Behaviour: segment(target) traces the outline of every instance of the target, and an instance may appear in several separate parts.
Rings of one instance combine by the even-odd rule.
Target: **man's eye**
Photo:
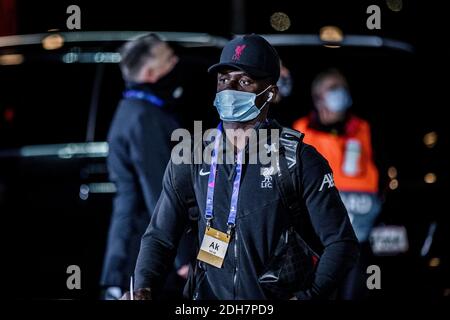
[[[241,86],[247,86],[251,84],[251,81],[247,80],[241,80],[240,82]]]
[[[223,78],[219,78],[218,82],[219,80],[219,83],[223,83],[223,84],[228,82],[229,80],[230,79]]]

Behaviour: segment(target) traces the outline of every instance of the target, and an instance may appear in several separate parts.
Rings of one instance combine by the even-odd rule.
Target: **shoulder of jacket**
[[[285,155],[288,165],[289,169],[293,167],[297,164],[298,156],[298,151],[301,147],[304,134],[296,130],[284,127],[283,127],[281,132],[280,139],[280,143],[283,147],[285,151]]]
[[[284,155],[287,161],[289,170],[297,164],[299,147],[301,146],[304,134],[299,131],[286,127],[279,125],[275,120],[274,122],[276,127],[280,128],[280,147],[282,147],[284,151]]]
[[[309,116],[305,116],[296,120],[293,124],[293,128],[294,128],[299,131],[305,130],[308,126],[310,119],[310,117]]]
[[[365,130],[370,129],[370,125],[368,121],[362,118],[355,115],[351,115],[348,121],[349,125],[355,127],[356,130]]]
[[[300,142],[303,140],[304,134],[301,132],[297,130],[290,128],[286,127],[282,127],[281,134],[281,136],[280,137],[285,140],[291,141],[295,141]]]

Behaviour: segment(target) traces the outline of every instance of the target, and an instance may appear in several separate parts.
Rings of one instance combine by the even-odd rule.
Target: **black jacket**
[[[107,162],[110,179],[115,183],[117,190],[114,201],[106,253],[101,281],[102,286],[119,286],[123,288],[128,288],[130,277],[133,273],[141,237],[149,222],[162,188],[161,186],[164,170],[170,158],[171,146],[170,142],[172,131],[179,127],[173,116],[166,111],[165,107],[158,107],[145,100],[131,98],[120,101],[108,134],[109,152]],[[138,86],[134,85],[132,89],[150,92],[145,85]]]
[[[258,283],[258,277],[262,272],[288,223],[288,214],[274,185],[276,181],[272,178],[272,189],[262,184],[264,178],[261,174],[261,164],[246,164],[243,168],[237,214],[235,234],[230,243],[223,266],[219,269],[201,262],[201,274],[196,277],[194,299],[265,299],[266,295]],[[292,174],[294,178],[296,190],[302,190],[298,195],[302,200],[305,211],[309,213],[312,229],[324,248],[315,276],[312,289],[295,294],[301,299],[308,299],[316,297],[327,297],[336,287],[346,272],[356,261],[359,250],[357,241],[344,206],[337,190],[330,179],[331,170],[326,160],[312,147],[304,143],[297,153],[297,164]],[[189,223],[189,217],[186,203],[185,186],[192,173],[193,186],[200,213],[198,224],[198,239],[200,244],[205,231],[206,221],[204,216],[208,175],[203,174],[211,169],[206,164],[192,165],[184,164],[176,165],[170,162],[164,176],[163,189],[150,224],[142,239],[141,247],[135,271],[137,288],[149,287],[156,292],[174,256],[178,241]],[[214,197],[214,213],[213,227],[225,232],[230,205],[234,168],[231,164],[219,164],[217,168],[216,187]],[[267,127],[274,127],[271,122]]]

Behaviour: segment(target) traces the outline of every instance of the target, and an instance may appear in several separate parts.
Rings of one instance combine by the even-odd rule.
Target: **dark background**
[[[235,33],[279,33],[270,26],[270,14],[281,10],[290,16],[291,26],[285,33],[317,34],[323,25],[338,25],[345,34],[377,35],[411,43],[415,49],[411,54],[390,49],[372,48],[277,47],[286,66],[291,70],[294,80],[294,94],[273,108],[272,114],[287,126],[311,109],[309,90],[311,81],[316,73],[328,67],[338,67],[347,75],[354,100],[354,112],[372,122],[374,144],[383,179],[387,180],[387,167],[394,166],[398,169],[399,188],[392,190],[386,188],[386,199],[379,223],[406,225],[410,239],[410,252],[396,257],[380,257],[373,260],[382,267],[383,290],[372,295],[374,299],[408,298],[417,297],[432,299],[443,296],[444,289],[449,287],[448,241],[449,221],[448,203],[449,179],[449,127],[447,123],[449,54],[445,10],[436,3],[404,1],[401,12],[392,12],[383,1],[126,1],[1,1],[15,4],[15,10],[2,14],[0,18],[15,16],[12,26],[4,26],[0,31],[4,35],[48,32],[51,28],[66,32],[67,6],[75,3],[81,7],[81,31],[135,30],[201,32],[228,37]],[[32,298],[97,298],[97,286],[110,211],[110,198],[103,195],[90,199],[88,204],[78,199],[78,184],[60,187],[59,165],[49,160],[38,162],[25,159],[19,161],[9,160],[2,165],[2,180],[14,182],[14,199],[4,195],[7,215],[13,215],[14,227],[3,225],[6,243],[11,252],[10,274],[15,274],[20,283],[13,281],[14,287],[30,287]],[[0,123],[1,149],[31,144],[79,142],[85,141],[86,121],[95,70],[91,65],[54,66],[49,68],[25,65],[17,69],[0,69],[0,94],[12,103],[19,98],[26,107],[22,121],[9,131],[6,124]],[[213,126],[218,119],[210,102],[214,96],[214,84],[204,71],[199,71],[200,75],[192,78],[199,100],[182,110],[187,122],[195,118]],[[104,99],[99,111],[104,113],[94,141],[104,141],[111,116],[122,89],[118,69],[116,65],[106,67],[102,95]],[[78,263],[87,276],[83,279],[83,290],[76,292],[65,289],[65,266]],[[381,7],[381,30],[367,30],[366,25],[366,7],[375,3]],[[429,256],[421,257],[419,253],[431,221],[438,221],[438,231]],[[424,135],[432,130],[439,135],[435,148],[427,148],[423,142]],[[80,179],[79,162],[60,170],[74,179]],[[218,59],[219,50],[205,52],[204,68]],[[428,171],[437,174],[436,184],[426,184],[423,177]],[[428,266],[431,257],[440,257],[441,265],[435,269]],[[51,103],[40,96],[50,88],[53,99]],[[57,199],[66,199],[62,206]]]

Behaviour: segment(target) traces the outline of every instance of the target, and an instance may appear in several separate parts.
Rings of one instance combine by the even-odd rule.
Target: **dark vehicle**
[[[22,288],[27,288],[26,298],[43,299],[96,299],[100,296],[98,287],[115,187],[108,179],[105,161],[108,151],[106,137],[112,116],[124,88],[117,62],[121,61],[116,49],[125,41],[142,33],[138,32],[68,32],[4,37],[0,38],[0,212],[5,219],[2,225],[2,237],[8,259],[6,265],[11,285],[18,294]],[[354,112],[372,122],[375,148],[385,186],[383,210],[378,220],[378,226],[395,226],[399,232],[376,239],[385,244],[385,252],[373,257],[373,263],[380,266],[382,273],[382,290],[372,292],[374,298],[387,299],[401,296],[431,298],[442,295],[447,283],[442,281],[448,274],[448,255],[441,232],[449,218],[439,208],[443,207],[443,196],[448,183],[444,151],[449,142],[443,138],[436,144],[436,135],[448,129],[440,127],[438,119],[429,116],[424,124],[424,110],[410,107],[426,101],[421,90],[420,72],[411,72],[421,61],[410,44],[378,37],[345,35],[344,39],[329,41],[316,35],[264,35],[278,50],[285,66],[290,69],[294,81],[292,94],[273,107],[272,114],[284,125],[291,126],[294,120],[308,112],[311,108],[310,83],[316,73],[328,67],[337,67],[344,71],[350,82],[355,103]],[[218,118],[212,105],[216,83],[206,72],[207,67],[216,62],[226,39],[206,34],[161,32],[160,36],[173,44],[187,66],[184,75],[189,87],[186,105],[180,105],[178,110],[184,126],[192,126],[192,120],[204,120],[203,128],[217,125]],[[81,290],[69,290],[66,281],[70,275],[66,269],[72,265],[79,266],[81,271]],[[409,131],[398,131],[398,123],[405,120],[405,113],[410,127]],[[407,235],[407,246],[398,246],[404,231]],[[431,114],[437,110],[437,105],[425,111]]]

